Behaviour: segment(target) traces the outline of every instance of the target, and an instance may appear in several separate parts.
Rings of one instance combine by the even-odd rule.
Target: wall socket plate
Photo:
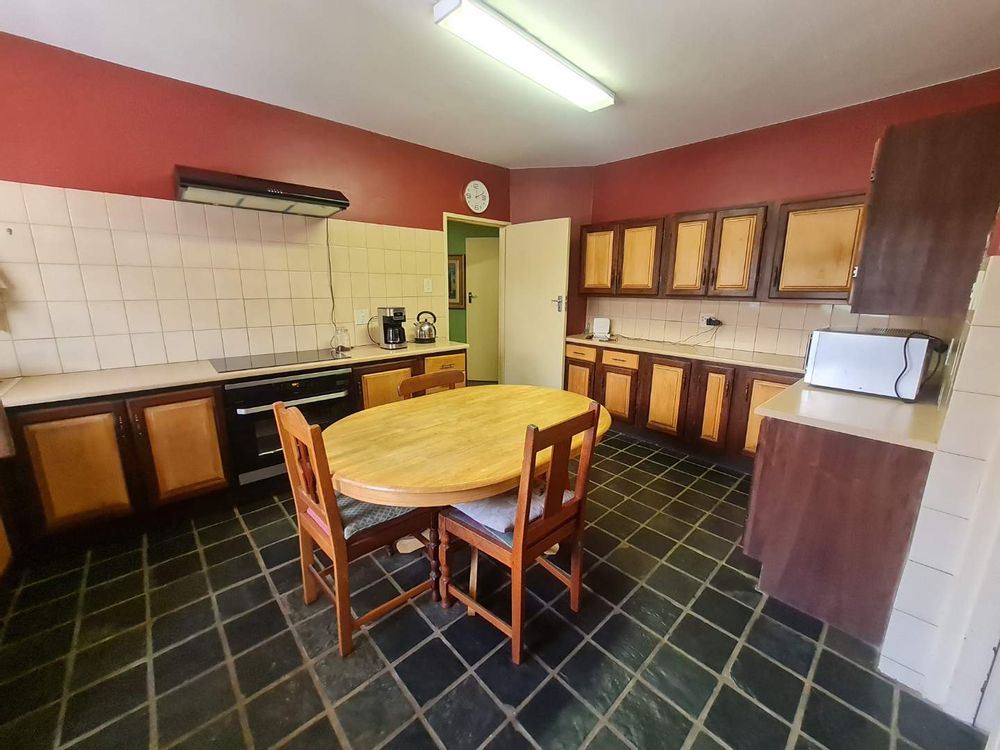
[[[355,324],[362,325],[367,324],[370,318],[369,311],[368,309],[354,309]]]
[[[431,278],[423,278],[423,292],[428,293],[432,293],[433,289],[432,280]]]

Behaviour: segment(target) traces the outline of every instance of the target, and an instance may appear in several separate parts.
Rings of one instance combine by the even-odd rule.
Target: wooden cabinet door
[[[629,296],[638,295],[655,295],[659,293],[660,285],[660,262],[663,226],[663,219],[659,220],[623,223],[620,227],[621,258],[616,293]]]
[[[126,403],[150,502],[154,505],[208,493],[229,486],[229,477],[226,467],[225,429],[218,388],[197,388],[129,399]]]
[[[614,418],[624,422],[632,423],[635,418],[635,411],[637,397],[636,378],[636,371],[628,368],[601,364],[599,369],[600,379],[599,400]]]
[[[800,376],[793,374],[740,368],[737,378],[736,391],[738,395],[733,402],[730,420],[730,430],[729,443],[731,451],[735,454],[752,457],[756,455],[762,418],[754,413],[757,407],[799,380]]]
[[[595,225],[583,228],[581,246],[581,293],[600,294],[610,294],[614,292],[616,263],[617,229],[616,225]]]
[[[18,415],[19,440],[40,500],[43,531],[52,531],[100,517],[126,515],[132,511],[124,455],[128,455],[128,438],[125,423],[124,405],[120,402],[99,402],[86,405],[37,410]]]
[[[593,383],[595,371],[595,366],[589,362],[567,359],[565,365],[565,390],[585,396],[593,399]]]
[[[688,439],[709,450],[722,450],[726,446],[731,393],[736,368],[698,362],[696,366],[689,403],[689,426]]]
[[[687,412],[688,387],[691,371],[691,361],[662,357],[650,357],[644,364],[642,410],[645,419],[644,427],[676,436],[683,434]]]
[[[1000,103],[947,116],[890,126],[877,149],[868,201],[866,226],[851,303],[854,312],[936,317],[964,317],[968,311],[970,290],[976,279],[1000,199]]]
[[[672,219],[669,251],[666,258],[666,282],[664,291],[666,295],[700,296],[705,294],[707,287],[707,274],[709,263],[714,221],[714,212],[680,215]]]
[[[767,206],[724,210],[716,213],[707,293],[711,296],[746,297],[755,297],[762,241],[766,220]]]
[[[770,296],[780,298],[803,298],[843,300],[848,298],[851,288],[856,257],[864,219],[864,195],[783,205],[780,210]]]
[[[356,368],[352,371],[355,382],[355,390],[358,395],[358,407],[364,409],[401,400],[397,390],[400,382],[422,371],[419,360],[407,359],[378,365]]]
[[[428,373],[440,371],[454,370],[461,371],[464,375],[466,371],[466,355],[463,353],[452,354],[428,356],[424,358],[423,373]],[[429,388],[425,393],[431,393],[443,390],[443,388]],[[457,387],[465,387],[467,381],[463,380]]]

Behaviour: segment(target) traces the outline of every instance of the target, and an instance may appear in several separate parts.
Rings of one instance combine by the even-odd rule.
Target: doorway
[[[460,299],[449,303],[449,334],[451,339],[467,343],[467,378],[470,383],[497,383],[500,378],[499,303],[500,288],[499,227],[468,222],[450,218],[446,222],[448,257],[460,256],[459,265],[464,268],[464,289],[459,281]]]

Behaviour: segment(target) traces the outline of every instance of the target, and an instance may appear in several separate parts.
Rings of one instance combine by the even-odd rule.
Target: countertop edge
[[[294,364],[223,373],[218,373],[208,360],[196,360],[191,362],[140,366],[73,373],[17,377],[0,383],[0,403],[7,410],[58,403],[69,401],[205,384],[210,384],[285,373],[303,372],[339,366],[350,367],[412,357],[463,351],[468,349],[468,343],[450,341],[442,344],[423,344],[402,350],[380,351],[346,359]],[[122,385],[122,381],[153,373],[159,376],[162,370],[162,376],[132,385]],[[84,383],[91,378],[98,378],[107,382],[106,386],[88,386]]]

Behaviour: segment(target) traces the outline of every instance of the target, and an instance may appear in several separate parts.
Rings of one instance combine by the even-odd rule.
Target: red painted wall
[[[1000,101],[1000,70],[802,119],[602,165],[595,168],[592,220],[596,222],[663,215],[670,213],[867,190],[874,143],[888,125]]]
[[[580,227],[591,222],[591,214],[593,190],[593,168],[582,167],[578,168],[555,168],[510,170],[510,218],[512,222],[527,222],[555,218],[569,217],[571,221],[571,245],[567,321],[567,330],[572,333],[583,331],[586,324],[586,299],[578,293]]]
[[[508,219],[509,186],[507,169],[479,162],[267,104],[120,66],[7,34],[0,34],[0,87],[4,102],[0,119],[0,179],[163,198],[174,198],[173,168],[179,164],[343,190],[353,204],[342,218],[440,230],[444,211],[468,213],[462,194],[467,181],[481,178],[490,190],[491,204],[485,217]]]

